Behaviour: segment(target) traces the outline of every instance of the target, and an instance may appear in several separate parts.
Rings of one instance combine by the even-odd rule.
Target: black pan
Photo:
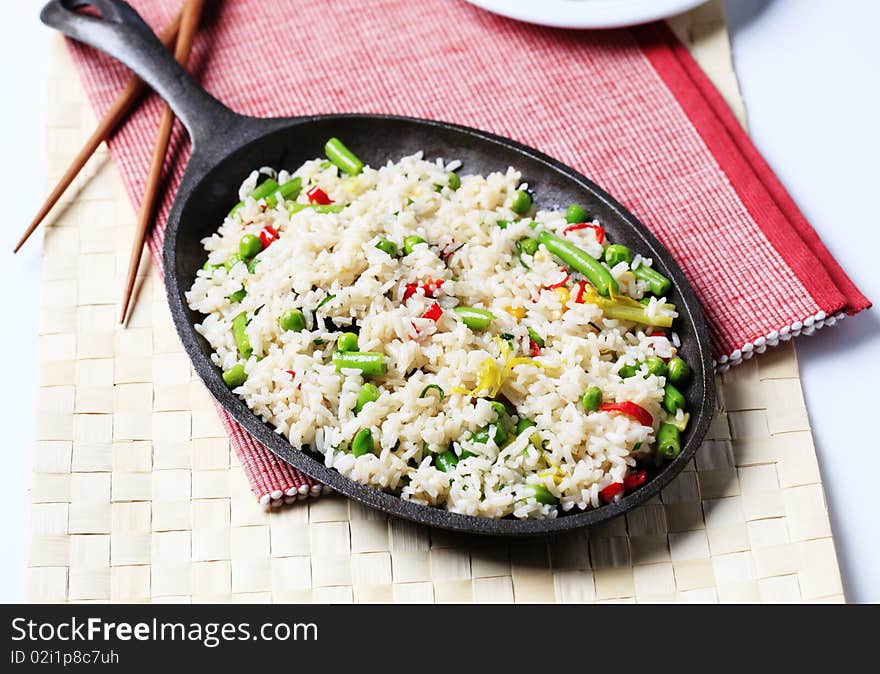
[[[708,334],[697,298],[674,260],[649,231],[611,197],[584,176],[536,150],[491,133],[449,123],[390,115],[338,114],[303,117],[258,119],[233,113],[196,84],[174,60],[134,10],[121,0],[52,0],[42,10],[41,21],[71,37],[104,51],[128,65],[167,101],[192,136],[192,153],[166,225],[164,251],[164,279],[170,308],[179,336],[200,377],[217,400],[244,428],[280,458],[346,496],[393,515],[435,527],[491,535],[537,535],[591,525],[621,514],[655,495],[679,473],[694,454],[709,427],[714,408],[714,383]],[[235,200],[240,182],[255,167],[295,168],[308,159],[322,155],[325,139],[337,135],[367,163],[377,166],[423,149],[426,157],[459,158],[468,172],[483,173],[515,166],[536,191],[538,204],[548,207],[580,202],[605,225],[610,239],[652,258],[656,267],[673,281],[672,299],[680,313],[676,329],[682,340],[681,354],[693,368],[693,377],[685,393],[692,416],[681,455],[652,473],[645,485],[616,502],[593,510],[572,512],[551,520],[488,519],[461,515],[415,504],[350,480],[324,466],[320,454],[296,450],[255,415],[223,384],[220,371],[209,361],[210,346],[192,327],[201,318],[188,309],[183,296],[206,257],[199,241],[215,230]],[[74,11],[84,6],[99,10],[100,18]]]

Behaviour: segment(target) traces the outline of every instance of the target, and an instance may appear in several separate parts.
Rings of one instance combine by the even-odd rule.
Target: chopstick
[[[137,228],[131,253],[119,321],[124,326],[136,278],[146,234],[154,208],[163,166],[174,121],[174,115],[170,107],[165,103],[157,131],[154,150],[149,170]],[[205,0],[187,0],[182,13],[180,29],[174,55],[176,60],[184,67],[187,65],[195,32],[197,28]]]
[[[95,130],[80,150],[54,188],[42,205],[36,215],[12,251],[16,254],[47,215],[79,173],[100,144],[107,139],[139,98],[146,85],[138,76],[132,76],[115,100]],[[166,48],[170,48],[176,40],[181,23],[182,11],[164,31],[159,38]]]

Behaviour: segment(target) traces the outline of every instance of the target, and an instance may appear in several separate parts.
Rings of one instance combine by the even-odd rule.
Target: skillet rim
[[[166,224],[163,246],[163,272],[168,303],[176,330],[195,370],[217,402],[251,435],[279,458],[343,495],[386,513],[417,523],[461,533],[506,536],[538,536],[591,526],[622,514],[653,497],[683,470],[703,441],[714,415],[716,397],[713,364],[707,326],[696,294],[675,260],[658,239],[633,215],[608,193],[582,174],[550,156],[531,147],[500,135],[455,123],[400,115],[361,113],[336,113],[282,118],[261,118],[239,117],[240,142],[234,145],[201,147],[196,145],[176,195]],[[194,191],[213,169],[235,152],[267,135],[292,127],[319,121],[343,121],[348,119],[371,120],[401,123],[451,131],[497,145],[548,167],[604,203],[624,225],[640,238],[671,279],[682,300],[678,305],[680,317],[692,324],[701,366],[703,394],[696,414],[692,413],[688,437],[680,455],[642,486],[619,501],[583,511],[566,513],[552,519],[489,518],[458,514],[439,508],[420,505],[345,477],[304,452],[294,449],[284,437],[276,433],[224,384],[219,370],[204,353],[189,317],[176,267],[181,215]]]

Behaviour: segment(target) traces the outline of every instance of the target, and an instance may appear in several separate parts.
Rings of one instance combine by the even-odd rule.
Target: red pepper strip
[[[541,354],[540,346],[533,339],[529,339],[530,349],[530,355],[535,358]]]
[[[598,408],[600,411],[619,412],[631,417],[643,425],[649,427],[653,426],[653,417],[649,412],[639,405],[630,401],[624,401],[617,403],[602,403]]]
[[[414,295],[419,287],[423,290],[425,297],[432,298],[434,297],[433,293],[438,290],[443,284],[445,280],[439,279],[441,280],[430,280],[426,283],[419,286],[418,284],[412,283],[406,285],[403,296],[403,301],[407,300]]]
[[[605,230],[603,226],[590,223],[576,223],[565,228],[562,233],[564,237],[569,232],[589,228],[594,230],[596,235],[596,239],[599,244],[603,243],[605,239]]]
[[[662,336],[660,337],[665,337],[666,335],[664,331],[659,331],[659,330],[651,333],[650,337]]]
[[[618,494],[622,494],[625,490],[625,487],[623,483],[613,483],[599,491],[600,499],[607,503],[611,503]]]
[[[291,370],[290,370],[285,371],[290,374],[293,380],[297,377],[295,372]],[[301,383],[297,386],[297,390],[301,390],[302,383],[301,385]]]
[[[270,225],[266,225],[263,230],[259,233],[259,237],[263,245],[264,249],[271,245],[276,240],[279,238],[279,232],[275,228]]]
[[[435,301],[423,314],[420,318],[425,318],[437,322],[442,315],[443,311],[439,304]]]
[[[632,490],[644,484],[646,480],[646,470],[639,470],[629,474],[624,478],[623,485],[627,490]]]
[[[327,194],[318,186],[313,186],[306,192],[310,203],[325,205],[333,203]]]
[[[558,282],[548,285],[543,286],[545,289],[552,290],[564,286],[570,279],[570,275],[564,269],[560,269],[560,273],[564,274],[564,277]]]
[[[583,303],[583,299],[587,282],[583,280],[578,282],[578,290],[575,299],[575,303]]]

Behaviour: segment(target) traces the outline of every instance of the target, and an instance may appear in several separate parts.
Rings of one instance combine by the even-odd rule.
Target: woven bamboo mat
[[[656,499],[625,516],[598,527],[548,539],[500,542],[456,536],[391,519],[334,495],[266,511],[257,504],[225,436],[206,390],[196,377],[174,331],[157,274],[144,259],[138,300],[128,330],[117,329],[115,318],[136,218],[114,167],[103,149],[95,156],[46,229],[39,342],[39,394],[33,458],[28,594],[33,601],[547,602],[622,601],[626,602],[843,601],[842,587],[794,349],[789,342],[719,377],[720,406],[708,438],[689,468]],[[53,44],[48,123],[48,184],[53,184],[95,122],[61,40]],[[672,22],[737,111],[742,112],[719,3],[711,3]]]

